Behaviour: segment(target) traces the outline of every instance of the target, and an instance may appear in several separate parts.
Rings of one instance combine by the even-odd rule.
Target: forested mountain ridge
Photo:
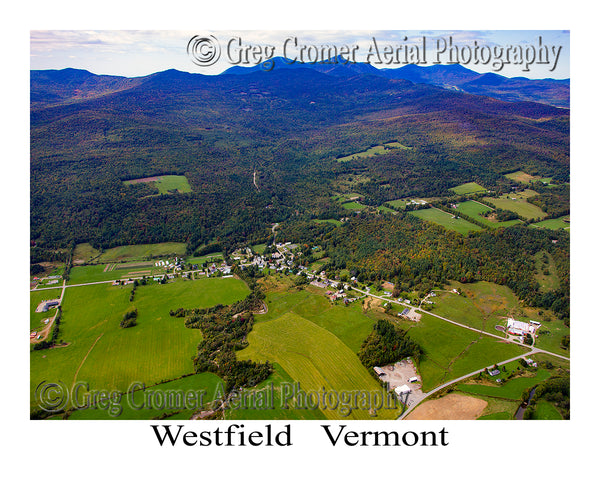
[[[476,178],[492,185],[505,170],[527,167],[567,180],[569,160],[569,111],[535,103],[509,103],[432,86],[368,75],[338,76],[303,68],[237,75],[206,76],[170,70],[135,79],[93,76],[84,71],[31,72],[31,172],[32,238],[40,245],[55,246],[84,241],[105,247],[129,243],[169,241],[186,241],[193,245],[218,238],[240,239],[263,231],[270,223],[301,214],[317,215],[331,208],[331,184],[343,175],[360,173],[371,179],[359,187],[368,204],[402,196],[440,194],[456,184]],[[147,184],[123,185],[122,180],[167,174],[186,175],[193,193],[157,196]],[[363,159],[344,165],[334,159],[391,140],[401,141],[412,149],[391,151],[374,159]],[[43,92],[54,92],[50,102],[39,102]],[[256,167],[260,191],[253,184],[253,172]]]

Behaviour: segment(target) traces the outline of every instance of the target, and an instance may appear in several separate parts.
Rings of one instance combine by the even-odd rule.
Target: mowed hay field
[[[63,301],[63,317],[60,328],[60,337],[69,346],[31,352],[30,361],[30,377],[32,398],[36,387],[42,381],[63,382],[68,389],[78,379],[89,383],[91,388],[126,389],[132,381],[144,382],[148,385],[193,372],[192,358],[202,337],[200,330],[185,328],[182,318],[169,317],[169,310],[181,307],[206,307],[220,303],[227,304],[243,299],[250,291],[243,281],[232,278],[217,278],[190,281],[181,280],[163,285],[156,284],[137,287],[133,303],[129,301],[131,286],[124,287],[101,284],[67,289]],[[123,315],[131,306],[138,309],[137,325],[123,330],[119,325]]]
[[[523,192],[511,193],[498,198],[489,197],[485,197],[484,200],[488,201],[495,205],[495,207],[514,212],[523,217],[529,219],[544,218],[548,215],[537,206],[527,202],[527,198],[537,195],[536,191],[530,190],[524,190]]]
[[[243,360],[278,362],[292,378],[297,381],[305,392],[313,391],[318,392],[323,388],[327,391],[333,390],[339,393],[357,391],[365,392],[382,390],[377,382],[369,373],[349,347],[327,330],[294,313],[289,312],[274,320],[256,324],[248,337],[249,347],[238,352],[238,359]],[[347,417],[351,419],[365,419],[370,418],[368,411],[358,410]],[[399,411],[382,410],[378,418],[397,418]],[[339,411],[322,410],[328,419],[343,419]]]
[[[523,223],[518,219],[502,222],[494,221],[480,214],[489,215],[494,209],[473,200],[469,200],[458,204],[457,211],[480,221],[493,228],[506,227],[519,223]]]
[[[409,213],[424,220],[432,222],[459,233],[465,235],[472,231],[480,231],[482,228],[461,218],[455,218],[450,214],[434,208],[412,211]]]
[[[182,256],[186,253],[186,243],[166,242],[165,243],[151,244],[129,245],[112,248],[105,251],[97,258],[96,263],[103,263],[127,261],[135,261],[142,260],[153,257],[173,255]]]
[[[474,193],[486,192],[486,189],[480,185],[474,182],[470,182],[463,184],[459,185],[450,189],[452,191],[458,195],[462,195]]]

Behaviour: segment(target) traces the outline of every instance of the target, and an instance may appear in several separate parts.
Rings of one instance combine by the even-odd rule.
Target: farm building
[[[507,330],[509,334],[521,336],[525,335],[528,333],[533,333],[536,331],[534,326],[524,322],[518,321],[512,318],[508,318],[507,323]]]
[[[409,377],[409,382],[412,383],[416,382],[418,381],[418,377],[414,376],[410,378]]]
[[[395,393],[400,397],[408,395],[412,390],[411,389],[408,385],[404,384],[406,385],[399,386],[394,389]]]
[[[374,369],[378,376],[382,376],[385,375],[385,371],[379,367],[375,366]]]

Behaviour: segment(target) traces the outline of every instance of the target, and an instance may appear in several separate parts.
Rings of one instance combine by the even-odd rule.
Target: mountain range
[[[372,75],[381,76],[392,79],[402,79],[417,83],[429,84],[462,91],[468,93],[493,97],[506,101],[533,101],[566,108],[570,106],[570,79],[529,79],[525,77],[517,77],[511,78],[490,72],[481,74],[457,64],[445,65],[435,65],[427,67],[411,64],[396,68],[379,69],[367,63],[349,63],[342,57],[319,63],[290,64],[280,57],[273,59],[273,69],[286,69],[309,68],[331,75],[339,76]],[[223,74],[245,74],[265,70],[261,64],[253,67],[245,67],[235,66],[226,70]]]

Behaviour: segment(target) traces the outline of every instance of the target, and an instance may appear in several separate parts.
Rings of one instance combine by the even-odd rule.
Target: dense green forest
[[[361,282],[392,281],[402,292],[419,291],[422,295],[452,279],[465,283],[483,280],[508,286],[522,299],[531,305],[551,309],[567,322],[569,314],[569,238],[568,232],[537,229],[520,226],[495,230],[486,230],[464,236],[404,213],[398,215],[354,216],[341,227],[311,222],[297,222],[282,227],[280,232],[281,238],[296,243],[322,245],[329,260],[322,270],[334,272],[346,269]],[[541,250],[547,250],[555,260],[560,280],[559,289],[543,293],[534,277],[536,270],[534,255]]]
[[[105,248],[125,244],[181,241],[189,243],[191,249],[218,239],[227,246],[264,237],[267,226],[306,214],[322,217],[332,213],[343,214],[331,199],[331,192],[350,176],[364,179],[354,186],[367,206],[410,195],[431,196],[446,195],[450,187],[475,179],[490,188],[505,181],[501,173],[516,168],[533,168],[542,175],[569,180],[569,111],[535,103],[509,103],[410,82],[363,75],[344,79],[306,69],[242,75],[202,76],[169,70],[130,82],[110,78],[84,78],[94,96],[72,96],[72,87],[58,74],[32,72],[31,147],[31,237],[41,249],[66,248],[69,244],[89,241],[93,246]],[[124,180],[167,174],[186,175],[192,193],[159,195],[151,184],[125,185]],[[385,154],[341,164],[334,159],[396,139],[411,149],[388,149]],[[69,82],[83,73],[70,71]]]

